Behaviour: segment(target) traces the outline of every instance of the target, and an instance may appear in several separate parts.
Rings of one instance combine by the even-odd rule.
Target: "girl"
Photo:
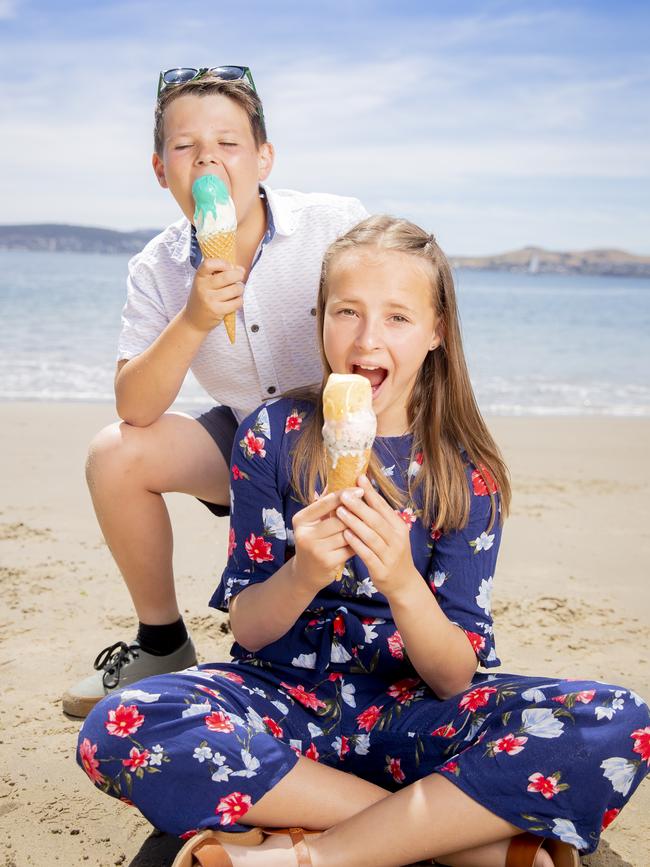
[[[244,867],[401,865],[427,858],[458,867],[577,865],[577,850],[594,851],[601,831],[625,804],[650,765],[650,721],[646,703],[627,689],[597,683],[476,672],[477,661],[487,669],[498,665],[489,605],[502,521],[510,496],[506,468],[477,408],[464,361],[450,267],[434,239],[408,221],[373,216],[331,245],[324,260],[318,304],[319,330],[325,373],[359,373],[371,381],[378,431],[369,476],[344,493],[325,493],[321,399],[284,398],[259,410],[241,425],[233,452],[231,524],[227,567],[210,604],[231,613],[233,661],[148,679],[100,702],[80,733],[79,763],[104,792],[133,802],[155,826],[190,839],[174,863]],[[242,833],[254,826],[277,827],[295,826],[289,835],[256,832]],[[345,562],[342,580],[328,579]]]

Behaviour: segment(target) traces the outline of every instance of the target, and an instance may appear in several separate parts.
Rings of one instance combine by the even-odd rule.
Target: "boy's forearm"
[[[232,602],[230,608],[231,627],[235,640],[248,651],[255,652],[279,639],[289,631],[298,618],[314,599],[318,592],[296,578],[294,568],[295,558],[292,558],[272,576],[262,583],[253,585],[240,592]]]
[[[417,672],[432,690],[442,699],[455,695],[468,687],[477,667],[476,655],[462,630],[450,621],[441,609],[424,580],[418,575],[418,580],[413,582],[406,592],[396,598],[388,598],[393,616],[410,660]]]
[[[135,426],[146,426],[158,419],[171,405],[176,397],[192,362],[206,335],[192,326],[185,316],[184,307],[158,337],[144,352],[130,360],[120,369],[115,378],[115,390],[117,413],[124,421]]]

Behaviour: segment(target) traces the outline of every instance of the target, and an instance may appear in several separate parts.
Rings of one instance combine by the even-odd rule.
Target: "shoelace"
[[[102,680],[105,688],[109,689],[113,689],[119,684],[120,678],[120,673],[123,666],[139,656],[139,644],[127,645],[125,642],[121,641],[103,649],[98,655],[94,663],[95,670],[104,672]]]

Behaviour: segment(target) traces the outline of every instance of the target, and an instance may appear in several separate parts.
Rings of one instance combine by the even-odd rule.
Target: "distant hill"
[[[614,249],[561,252],[547,250],[529,245],[519,250],[483,257],[451,256],[450,260],[454,268],[531,273],[581,274],[650,277],[650,256],[645,257]],[[90,227],[60,224],[0,225],[0,249],[115,254],[135,254],[161,229],[148,229],[126,232]]]
[[[135,254],[152,238],[162,230],[158,229],[146,229],[126,232],[90,227],[60,224],[0,225],[0,249],[35,251],[75,252],[113,254]]]
[[[598,249],[583,251],[557,252],[537,247],[529,246],[522,249],[497,255],[478,257],[449,257],[455,268],[507,271],[536,274],[540,273],[606,275],[650,277],[650,256],[639,256],[615,249]]]

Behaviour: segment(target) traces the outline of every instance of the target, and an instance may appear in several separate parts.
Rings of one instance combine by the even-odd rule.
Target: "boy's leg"
[[[114,649],[120,658],[112,668],[117,670],[106,679],[104,671],[99,671],[72,687],[64,696],[63,709],[74,716],[85,716],[110,687],[121,686],[150,675],[176,670],[195,664],[196,654],[180,617],[175,591],[172,566],[173,539],[170,519],[162,494],[169,492],[189,493],[209,503],[225,504],[229,503],[229,466],[214,438],[205,426],[189,416],[169,412],[147,428],[139,428],[123,423],[116,423],[102,430],[91,443],[87,464],[87,478],[97,517],[106,541],[127,585],[140,623],[139,635],[154,639],[164,636],[168,646],[147,648],[155,652],[128,652],[133,643]]]

